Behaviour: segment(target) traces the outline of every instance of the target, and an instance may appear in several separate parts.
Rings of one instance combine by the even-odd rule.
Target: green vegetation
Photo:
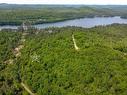
[[[14,57],[12,52],[12,48],[13,49],[19,44],[17,44],[20,39],[21,33],[17,32],[2,30],[4,31],[0,31],[0,57],[1,55],[0,59],[0,63],[2,63],[7,60]]]
[[[41,32],[36,35],[32,35],[28,37],[26,42],[25,47],[22,51],[22,55],[19,59],[21,69],[20,69],[22,81],[28,85],[32,90],[32,91],[38,95],[125,95],[127,92],[127,37],[127,28],[126,30],[127,25],[111,25],[113,26],[100,27],[102,26],[89,29],[77,28],[75,27],[48,29],[44,31],[53,31],[53,33]],[[79,51],[75,51],[72,40],[72,34],[74,34],[77,44],[80,49]]]
[[[13,59],[16,57],[12,54],[14,53],[12,52],[15,47],[19,44],[19,41],[21,37],[21,33],[11,31],[7,31],[3,30],[4,31],[0,31],[0,95],[13,95],[10,93],[13,93],[17,91],[18,92],[19,92],[19,88],[18,90],[16,86],[17,82],[16,84],[17,81],[13,78],[18,74],[13,73],[18,71],[16,70],[15,69],[15,61],[13,65],[12,64],[8,64],[10,60],[11,61],[13,61],[8,59]]]
[[[95,11],[90,8],[85,7],[87,8],[85,8],[76,8],[78,9],[72,8],[71,9],[65,8],[51,8],[35,9],[21,9],[15,10],[17,9],[11,10],[0,10],[1,15],[0,16],[0,25],[21,25],[23,21],[29,21],[33,24],[45,23],[50,22],[55,22],[65,20],[77,18],[83,17],[89,15],[93,12]]]
[[[3,62],[11,56],[8,54],[5,60],[3,60],[6,53],[1,54],[1,59],[0,60],[1,64],[5,66],[4,68],[1,68],[0,85],[0,90],[3,95],[28,95],[28,94],[21,85],[21,82],[28,86],[31,91],[37,95],[126,95],[127,91],[127,29],[127,25],[119,25],[115,24],[115,25],[104,26],[100,26],[88,29],[75,27],[53,28],[42,30],[38,31],[34,33],[33,31],[29,30],[29,35],[26,35],[26,40],[24,43],[24,47],[21,51],[21,57],[15,58],[14,64],[4,64]],[[13,32],[0,32],[2,36],[0,37],[1,47],[5,44],[2,43],[9,43],[5,46],[10,48],[8,51],[15,47],[11,47],[19,45],[19,40],[16,40],[21,38],[21,33]],[[80,48],[77,52],[74,48],[72,37],[74,35],[77,46]],[[7,50],[1,49],[0,53],[1,52],[7,52]],[[13,39],[9,41],[7,38]]]
[[[40,5],[8,5],[4,4],[6,5],[0,5],[0,25],[20,25],[25,21],[29,21],[33,24],[38,24],[43,23],[54,22],[66,20],[71,19],[86,17],[103,16],[120,16],[126,18],[127,12],[126,14],[127,8],[127,6],[80,6],[82,5],[76,6],[69,6],[65,5],[61,6],[54,5],[50,6]]]

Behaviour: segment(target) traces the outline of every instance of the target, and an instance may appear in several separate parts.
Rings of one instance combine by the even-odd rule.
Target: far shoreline
[[[47,21],[43,22],[35,22],[30,25],[35,25],[46,24],[50,24],[60,22],[68,21],[69,20],[73,20],[85,18],[89,18],[102,17],[120,17],[122,19],[127,19],[126,17],[122,16],[111,16],[105,15],[101,16],[95,15],[97,16],[88,16],[78,17],[66,19],[56,20],[52,21],[48,21],[46,22]],[[4,22],[5,24],[1,24],[2,22],[0,22],[0,26],[0,27],[9,26],[14,26],[18,27],[22,25],[22,24],[23,23],[17,24],[13,22]],[[11,23],[10,24],[6,24],[7,23]]]

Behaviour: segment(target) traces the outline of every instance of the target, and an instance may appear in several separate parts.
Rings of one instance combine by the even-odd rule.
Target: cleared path
[[[76,43],[76,41],[74,37],[74,35],[72,35],[72,39],[74,44],[75,51],[76,49],[78,52],[79,48]]]
[[[27,92],[31,95],[36,95],[33,93],[32,92],[25,84],[21,82],[21,84]]]

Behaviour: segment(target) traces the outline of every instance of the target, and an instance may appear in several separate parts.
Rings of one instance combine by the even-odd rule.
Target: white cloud
[[[127,0],[0,0],[0,3],[9,3],[14,4],[12,3],[21,4],[118,4],[119,5],[124,4],[125,5],[126,4],[127,6]]]

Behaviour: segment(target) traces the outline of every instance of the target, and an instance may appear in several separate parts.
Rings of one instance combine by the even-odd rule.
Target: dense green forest
[[[11,61],[13,60],[10,60],[15,58],[15,57],[13,53],[13,49],[19,45],[20,44],[19,41],[21,38],[21,33],[17,32],[10,31],[4,30],[2,31],[0,31],[0,95],[15,95],[10,93],[12,93],[17,92],[15,91],[19,89],[16,89],[16,85],[15,85],[12,83],[17,81],[15,79],[13,82],[14,75],[16,75],[12,73],[13,71],[16,72],[18,72],[12,68],[16,66],[8,63],[12,63]]]
[[[29,34],[25,36],[26,41],[24,42],[24,46],[21,50],[21,56],[16,58],[13,64],[4,64],[5,59],[4,57],[6,53],[2,53],[0,61],[2,66],[3,64],[6,66],[1,68],[0,83],[0,90],[3,95],[29,95],[21,85],[20,83],[22,82],[29,87],[30,90],[36,95],[126,95],[127,91],[127,25],[121,25],[113,24],[115,25],[101,26],[87,29],[79,27],[73,27],[53,28],[49,28],[42,30],[37,30],[34,32],[27,31]],[[19,40],[16,39],[21,39],[21,34],[23,33],[17,32],[9,32],[3,31],[5,32],[0,32],[0,52],[5,52],[9,51],[15,47],[11,47],[19,44]],[[73,34],[79,50],[75,50],[74,45],[72,38]],[[2,46],[9,48],[9,50],[2,49]],[[4,46],[4,42],[8,44]],[[7,57],[8,59],[10,55],[6,55]],[[10,40],[6,39],[10,37]]]
[[[72,19],[86,17],[103,16],[121,16],[122,18],[126,18],[127,16],[127,6],[87,6],[79,5],[75,6],[71,5],[65,5],[61,6],[57,5],[52,6],[50,5],[16,5],[0,4],[0,25],[20,25],[25,21],[30,21],[32,25],[33,24],[37,24],[51,22],[63,21],[64,20]]]

